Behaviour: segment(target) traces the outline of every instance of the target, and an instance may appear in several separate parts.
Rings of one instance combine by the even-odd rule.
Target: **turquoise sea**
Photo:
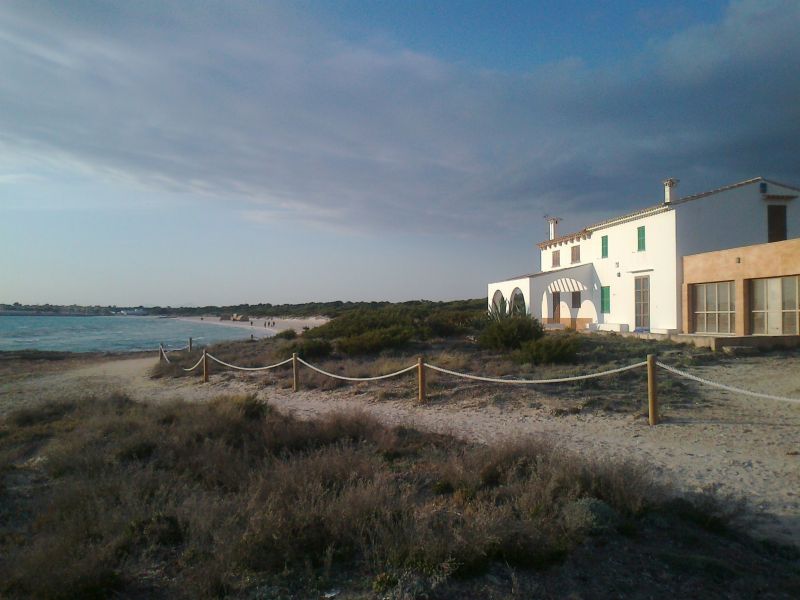
[[[166,348],[176,348],[185,346],[190,336],[199,346],[215,342],[249,338],[251,333],[248,329],[196,322],[189,322],[176,319],[145,316],[108,316],[86,317],[48,316],[0,316],[0,351],[28,349],[79,352],[117,352],[151,350],[155,351],[162,342]]]

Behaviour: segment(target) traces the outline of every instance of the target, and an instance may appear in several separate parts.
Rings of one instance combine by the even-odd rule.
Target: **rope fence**
[[[744,395],[761,398],[779,401],[783,401],[793,403],[800,403],[800,398],[796,398],[786,397],[752,391],[720,383],[705,379],[657,361],[656,365],[669,372],[684,378],[709,386]]]
[[[585,380],[617,374],[646,366],[647,372],[648,404],[648,418],[650,425],[656,425],[659,421],[656,376],[656,368],[659,367],[672,374],[701,384],[739,394],[766,399],[800,404],[800,398],[793,398],[752,391],[705,379],[656,360],[654,355],[648,355],[646,360],[622,367],[599,372],[580,375],[546,379],[521,379],[490,377],[462,373],[427,363],[423,357],[418,357],[417,363],[390,373],[369,377],[349,377],[324,370],[300,358],[297,353],[293,353],[292,357],[271,365],[260,367],[244,367],[228,363],[210,354],[204,349],[201,358],[190,368],[180,368],[185,372],[191,372],[203,366],[203,382],[208,382],[209,370],[209,360],[227,368],[249,372],[266,371],[292,363],[293,374],[293,391],[299,391],[299,366],[302,365],[322,375],[343,381],[358,382],[372,382],[396,377],[417,370],[418,386],[418,400],[420,404],[426,402],[426,369],[460,378],[476,381],[499,384],[533,385],[563,383]],[[172,364],[163,345],[159,345],[159,360],[163,360],[168,364]],[[190,344],[184,348],[168,351],[191,350],[191,337]]]
[[[431,370],[467,379],[485,382],[496,383],[519,384],[542,384],[559,383],[583,380],[600,377],[622,372],[641,367],[647,365],[647,360],[634,364],[614,369],[601,372],[583,375],[559,378],[543,379],[516,379],[496,378],[480,376],[457,372],[426,363],[425,367]]]
[[[272,365],[261,367],[243,367],[230,364],[219,359],[210,354],[207,354],[207,358],[221,365],[235,370],[246,371],[266,371],[292,362],[292,357],[281,362]]]
[[[349,377],[336,374],[323,370],[313,365],[298,357],[296,361],[319,373],[335,379],[346,381],[364,382],[369,381],[376,381],[395,377],[418,368],[417,363],[394,372],[378,376],[370,377]]]

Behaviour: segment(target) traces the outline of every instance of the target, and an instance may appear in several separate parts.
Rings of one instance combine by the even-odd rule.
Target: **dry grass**
[[[585,460],[538,441],[518,441],[495,447],[469,446],[447,437],[403,428],[387,428],[361,413],[335,414],[319,421],[298,421],[274,411],[251,396],[220,398],[207,404],[142,405],[120,394],[107,399],[44,405],[11,414],[0,427],[0,451],[3,457],[0,522],[0,594],[11,597],[72,598],[121,596],[240,597],[315,597],[333,585],[345,588],[350,597],[371,597],[373,590],[398,598],[413,588],[432,597],[445,597],[465,577],[479,578],[501,564],[539,578],[535,570],[558,563],[599,534],[618,541],[645,527],[653,514],[670,519],[670,536],[685,536],[687,528],[701,527],[726,536],[713,549],[732,544],[728,518],[707,495],[675,506],[667,490],[653,484],[638,465]],[[793,575],[787,558],[751,551],[745,568],[731,576],[763,585],[763,575],[753,576],[753,565],[766,561],[785,568],[771,570],[778,592]],[[667,573],[685,568],[670,554],[662,560]],[[285,591],[268,596],[266,589]]]
[[[429,363],[456,371],[492,377],[545,379],[564,377],[608,370],[643,360],[647,354],[653,353],[670,363],[683,367],[727,359],[706,350],[672,343],[638,339],[611,334],[578,335],[581,344],[575,364],[547,365],[517,364],[514,355],[481,350],[470,338],[451,338],[412,343],[406,348],[353,359],[335,353],[326,359],[309,359],[311,363],[327,371],[350,377],[372,377],[396,371],[415,363],[418,356],[423,355]],[[465,388],[463,380],[429,370],[427,374],[429,399],[440,402],[459,401],[465,389],[475,396],[491,397],[502,392],[504,403],[529,405],[534,394],[535,401],[559,411],[594,410],[640,414],[645,410],[646,374],[644,368],[602,378],[553,385],[519,386],[498,389],[498,384],[474,384]],[[292,341],[265,339],[214,345],[208,350],[223,360],[241,366],[264,366],[284,359]],[[691,405],[697,398],[695,385],[664,374],[659,380],[659,395],[662,408]],[[413,373],[400,379],[371,383],[378,398],[385,399],[403,396],[398,392],[407,388],[409,401],[414,398]],[[171,354],[172,365],[160,364],[153,369],[153,377],[181,377],[187,375],[180,367],[189,368],[200,356],[198,351],[189,356],[185,353]],[[301,367],[302,387],[327,391],[352,385]],[[264,376],[263,383],[287,386],[286,374],[274,372]],[[554,332],[546,335],[556,337],[576,334],[569,332]],[[213,364],[212,374],[224,368]],[[200,368],[192,374],[200,376]]]

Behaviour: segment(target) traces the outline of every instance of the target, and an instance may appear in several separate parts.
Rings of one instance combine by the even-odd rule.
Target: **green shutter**
[[[608,256],[608,237],[609,236],[605,235],[601,237],[601,258],[607,258]]]
[[[645,226],[640,226],[637,230],[637,247],[638,251],[643,251],[646,249],[645,232]]]
[[[601,313],[606,314],[610,313],[610,286],[601,286]]]

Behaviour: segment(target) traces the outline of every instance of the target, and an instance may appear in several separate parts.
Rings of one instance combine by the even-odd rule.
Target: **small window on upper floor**
[[[608,256],[608,237],[609,236],[605,235],[601,237],[601,258],[607,258]]]
[[[560,250],[556,250],[552,252],[552,267],[559,267],[560,265]]]
[[[785,205],[767,205],[768,215],[768,242],[783,241],[787,239],[787,213]]]
[[[637,228],[637,251],[642,251],[646,250],[646,241],[645,226],[641,226]]]
[[[581,246],[577,245],[571,248],[571,262],[574,263],[579,263],[580,261],[580,247]]]

